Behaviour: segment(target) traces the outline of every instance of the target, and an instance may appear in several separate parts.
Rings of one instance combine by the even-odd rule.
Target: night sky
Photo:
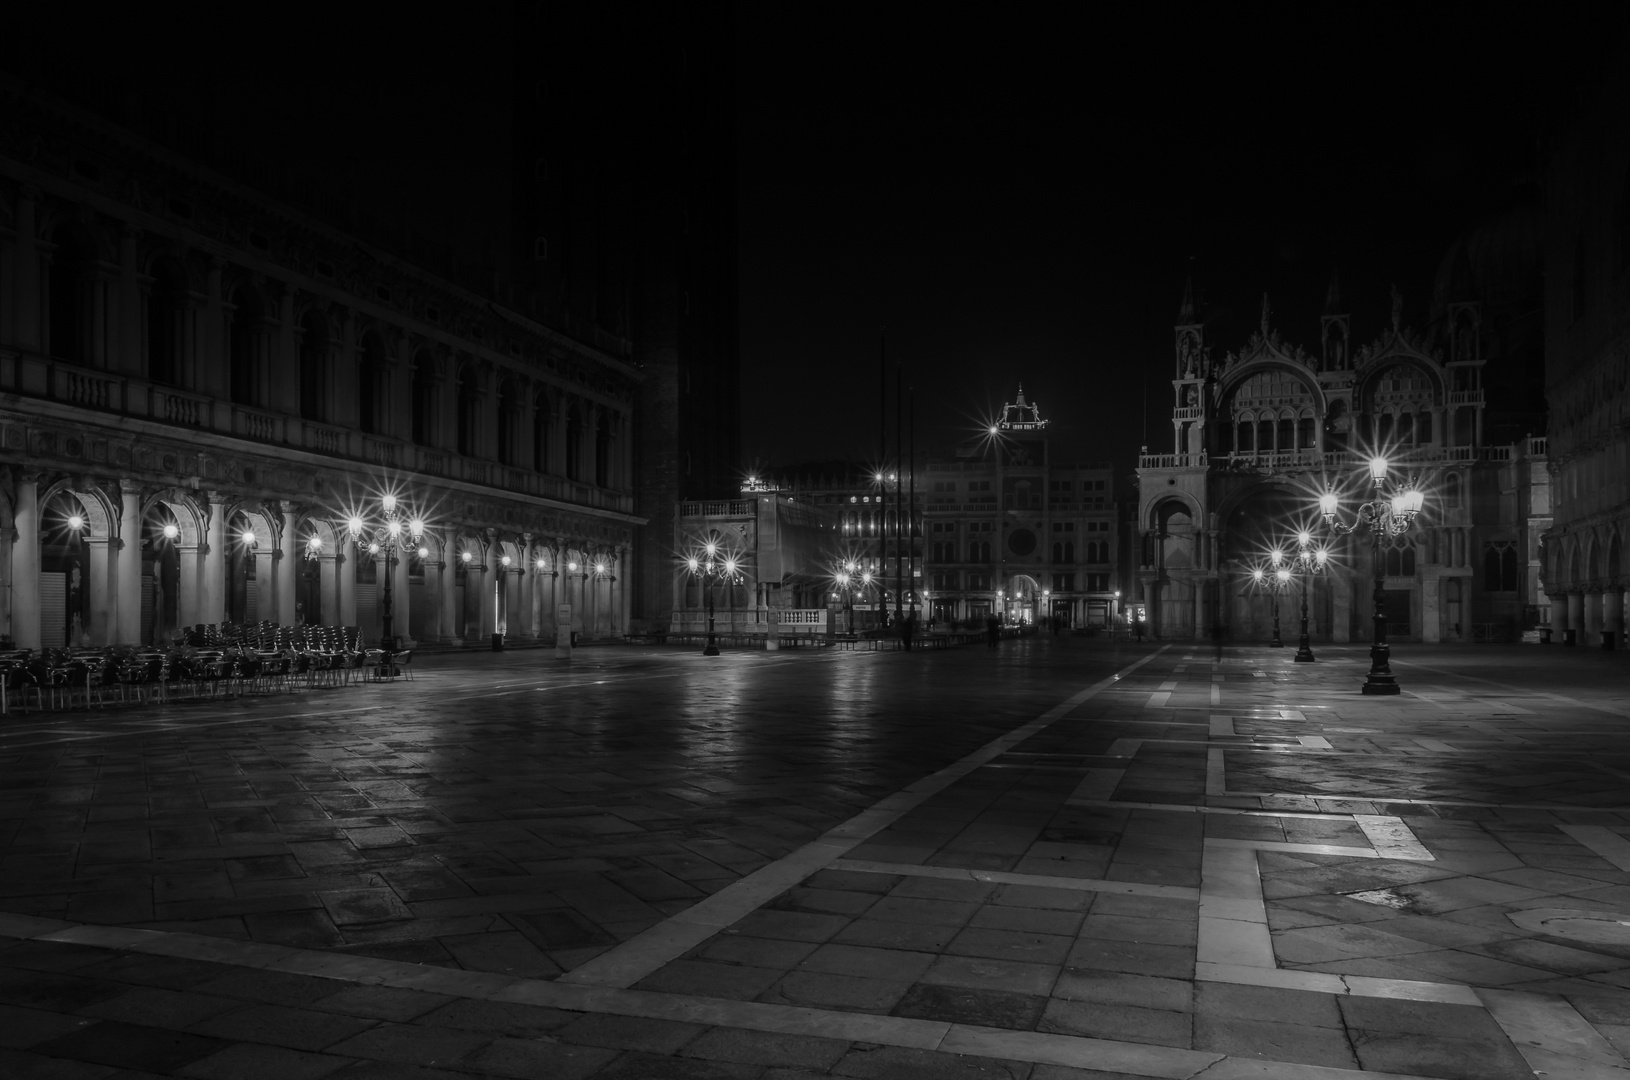
[[[989,8],[938,7],[931,21],[908,9],[824,8],[818,23],[755,4],[738,8],[741,47],[740,156],[744,451],[770,464],[844,455],[875,457],[879,335],[886,325],[890,368],[899,359],[916,396],[919,447],[944,447],[974,432],[1022,383],[1053,424],[1055,461],[1110,459],[1129,472],[1144,434],[1143,387],[1148,384],[1150,449],[1170,449],[1171,333],[1189,264],[1217,323],[1211,337],[1219,356],[1256,328],[1265,290],[1284,336],[1316,352],[1318,317],[1334,263],[1361,343],[1387,322],[1393,281],[1405,295],[1405,322],[1422,325],[1438,260],[1460,230],[1518,197],[1535,176],[1540,132],[1575,94],[1578,20],[1470,25],[1464,11],[1342,9],[1311,23],[1304,5],[1256,22],[1238,11],[1207,20],[1156,5],[1143,20],[1104,21],[1105,5],[1043,7],[993,21]]]
[[[826,4],[809,7],[744,3],[737,6],[743,466],[876,455],[879,337],[915,392],[919,447],[944,449],[979,430],[1019,383],[1053,423],[1055,461],[1113,460],[1127,473],[1145,433],[1153,450],[1170,444],[1171,325],[1192,263],[1219,352],[1241,346],[1268,291],[1285,337],[1312,348],[1332,265],[1337,266],[1360,343],[1385,324],[1392,282],[1404,292],[1406,322],[1422,323],[1437,262],[1456,234],[1517,198],[1535,177],[1541,134],[1571,107],[1605,27],[1545,7],[1517,22],[1473,21],[1467,9],[1283,8],[1266,17],[1230,11],[1206,17],[1161,6],[1140,17],[1083,4],[982,8]],[[368,192],[376,210],[503,268],[510,197],[508,4],[440,9],[361,4],[279,8],[255,23],[220,21],[217,6],[172,19],[100,6],[36,5],[37,27],[12,38],[10,66],[69,66],[209,104],[240,137],[288,147],[306,172]]]

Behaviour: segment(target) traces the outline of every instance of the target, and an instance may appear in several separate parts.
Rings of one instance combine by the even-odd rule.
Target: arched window
[[[1302,449],[1310,449],[1314,448],[1316,440],[1314,419],[1310,416],[1304,416],[1297,421],[1297,448]]]
[[[264,331],[264,312],[258,292],[246,282],[237,289],[229,336],[230,396],[234,403],[245,405],[257,405],[261,403],[259,383],[260,361],[260,338]]]
[[[1460,474],[1456,472],[1449,472],[1445,479],[1445,493],[1444,502],[1447,507],[1458,508],[1462,505],[1462,480]]]
[[[553,404],[545,393],[539,391],[534,400],[533,443],[535,470],[541,473],[549,473],[552,464],[551,453]]]
[[[568,413],[566,437],[566,473],[568,478],[575,481],[582,480],[582,454],[583,422],[577,406],[573,405]]]
[[[1262,419],[1257,422],[1256,439],[1256,452],[1271,452],[1273,448],[1274,428],[1273,421],[1266,419]]]
[[[328,336],[322,317],[316,312],[309,312],[302,320],[299,350],[300,414],[304,420],[323,420],[322,405],[325,395],[323,386],[324,358],[328,343]]]
[[[433,358],[426,351],[420,351],[414,358],[412,377],[412,403],[411,432],[413,443],[422,446],[430,446],[433,440],[435,403]]]
[[[1062,561],[1067,564],[1075,563],[1075,550],[1073,541],[1065,541],[1063,545],[1063,557]]]
[[[65,226],[56,230],[54,238],[56,247],[51,257],[48,279],[49,336],[48,351],[51,356],[76,363],[86,363],[84,325],[87,258],[80,244]]]
[[[474,456],[477,401],[478,401],[475,374],[466,364],[459,373],[458,386],[457,427],[457,450],[461,455]]]
[[[595,440],[595,484],[603,488],[609,486],[609,463],[611,443],[609,425],[606,417],[602,416],[597,420]]]
[[[1239,452],[1251,452],[1254,448],[1254,423],[1249,419],[1241,419],[1237,425],[1236,448]]]
[[[381,384],[383,377],[383,352],[382,345],[374,334],[366,333],[358,342],[356,352],[356,394],[358,405],[358,429],[364,433],[375,434],[380,432],[380,411]]]
[[[1295,427],[1295,419],[1288,416],[1281,416],[1278,421],[1277,443],[1275,449],[1279,451],[1288,451],[1294,449]]]
[[[1383,413],[1377,418],[1376,435],[1377,446],[1383,448],[1391,442],[1394,428],[1394,416],[1390,413]]]
[[[1052,546],[1052,561],[1055,563],[1060,563],[1064,561],[1063,554],[1063,542],[1055,541]]]
[[[499,462],[507,466],[515,463],[516,440],[519,416],[519,404],[512,381],[506,380],[500,388],[498,404],[498,441],[497,454]]]
[[[180,268],[172,263],[164,262],[155,267],[154,278],[146,299],[147,378],[156,383],[173,386],[179,385],[181,377],[182,321],[184,317],[184,303],[185,285]]]
[[[1426,410],[1417,414],[1415,422],[1415,435],[1417,443],[1424,445],[1429,445],[1433,443],[1433,425],[1432,414]]]

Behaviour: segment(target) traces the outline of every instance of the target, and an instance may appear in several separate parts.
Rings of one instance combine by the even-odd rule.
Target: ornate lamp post
[[[706,595],[708,627],[707,639],[702,656],[719,656],[715,630],[715,616],[712,583],[714,579],[722,579],[731,584],[737,584],[744,580],[739,570],[735,557],[721,553],[717,541],[709,540],[705,547],[705,557],[690,556],[687,560],[689,572],[702,578]]]
[[[1381,549],[1382,535],[1399,535],[1408,530],[1424,501],[1415,476],[1401,485],[1388,478],[1388,463],[1386,457],[1376,456],[1368,464],[1375,498],[1361,504],[1351,523],[1339,520],[1339,496],[1334,492],[1327,492],[1319,498],[1320,510],[1327,527],[1343,535],[1367,526],[1370,532],[1374,580],[1374,628],[1371,652],[1372,665],[1362,689],[1365,695],[1394,695],[1402,692],[1389,666],[1389,648],[1386,637],[1385,592],[1385,567]]]
[[[396,495],[386,494],[381,499],[382,522],[372,526],[359,515],[354,514],[348,519],[347,526],[351,540],[360,545],[367,533],[366,550],[376,556],[383,552],[385,559],[385,578],[381,596],[382,648],[386,655],[385,665],[391,675],[398,674],[390,658],[399,648],[399,641],[394,634],[393,599],[394,568],[401,550],[418,550],[422,557],[429,553],[420,547],[425,530],[423,518],[403,513]]]
[[[1252,572],[1253,580],[1257,586],[1267,588],[1273,596],[1273,614],[1271,647],[1282,647],[1279,612],[1279,595],[1287,588],[1291,572],[1284,564],[1284,553],[1276,547],[1270,555],[1272,565],[1270,570],[1266,571],[1260,567],[1254,568]]]
[[[1298,548],[1294,563],[1302,581],[1300,637],[1297,651],[1294,658],[1295,662],[1316,662],[1310,646],[1308,607],[1309,577],[1325,573],[1328,562],[1328,550],[1322,547],[1316,549],[1312,547],[1311,536],[1307,530],[1302,530],[1297,536]]]
[[[869,589],[872,581],[872,573],[852,559],[842,564],[834,577],[842,591],[848,636],[852,638],[855,634],[853,611],[853,602],[855,594]]]

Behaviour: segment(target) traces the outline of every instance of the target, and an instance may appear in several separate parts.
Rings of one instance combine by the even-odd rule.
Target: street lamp
[[[870,570],[862,568],[856,561],[850,560],[841,565],[834,578],[842,590],[849,637],[855,637],[853,600],[855,593],[869,589],[872,581],[872,574]]]
[[[392,677],[398,673],[391,660],[392,654],[398,650],[399,642],[394,633],[393,600],[393,572],[400,550],[418,550],[426,528],[423,519],[417,515],[404,513],[395,494],[385,494],[379,503],[383,518],[379,524],[371,525],[354,512],[347,521],[347,530],[352,542],[360,544],[365,533],[370,535],[365,547],[370,555],[384,554],[385,577],[381,594],[382,650],[386,653],[383,666]]]
[[[1271,568],[1265,571],[1262,567],[1255,567],[1252,572],[1253,582],[1260,588],[1265,588],[1273,595],[1271,647],[1282,647],[1278,597],[1287,587],[1291,571],[1284,564],[1284,553],[1277,547],[1270,552]]]
[[[1294,658],[1295,662],[1316,662],[1310,646],[1308,606],[1309,576],[1326,573],[1329,552],[1323,547],[1313,548],[1310,531],[1302,529],[1297,536],[1298,549],[1294,563],[1302,579],[1301,616],[1299,645]]]
[[[706,593],[708,628],[707,638],[702,656],[716,656],[720,654],[716,643],[714,606],[712,583],[715,578],[722,579],[731,584],[737,584],[744,580],[735,557],[721,552],[717,541],[711,540],[705,544],[705,555],[701,557],[692,556],[687,559],[687,566],[691,574],[702,577]]]
[[[1381,547],[1382,535],[1400,535],[1409,529],[1423,502],[1423,496],[1413,475],[1403,485],[1389,480],[1387,458],[1377,455],[1368,464],[1375,498],[1361,504],[1351,523],[1338,520],[1339,498],[1335,492],[1329,491],[1320,496],[1319,503],[1326,526],[1341,534],[1349,534],[1364,526],[1370,530],[1374,581],[1374,627],[1371,654],[1372,665],[1362,689],[1365,695],[1394,695],[1402,692],[1389,666],[1389,648],[1386,637],[1385,592],[1385,568]]]

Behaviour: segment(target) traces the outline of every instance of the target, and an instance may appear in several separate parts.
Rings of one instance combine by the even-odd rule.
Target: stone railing
[[[757,512],[755,500],[726,500],[679,503],[679,517],[731,517],[751,515]]]

